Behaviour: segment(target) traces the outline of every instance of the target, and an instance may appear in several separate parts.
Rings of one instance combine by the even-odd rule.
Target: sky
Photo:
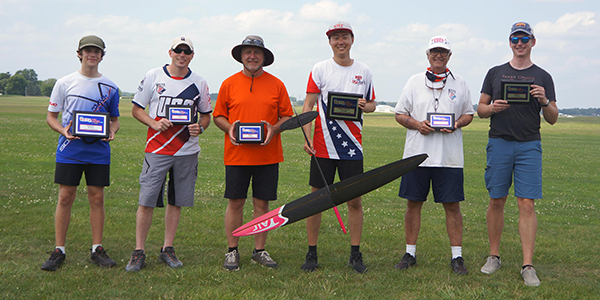
[[[260,0],[248,1],[226,0],[218,1],[196,0],[163,1],[13,0],[0,0],[0,72],[14,73],[21,69],[35,69],[39,79],[60,78],[79,69],[80,65],[75,53],[80,38],[91,33],[100,36],[106,42],[106,55],[100,66],[100,72],[115,82],[123,92],[134,92],[147,71],[171,62],[168,53],[172,39],[183,34],[194,42],[195,56],[189,67],[208,81],[211,93],[217,93],[223,80],[243,68],[231,56],[231,49],[242,41],[246,35],[257,34],[264,38],[266,47],[275,54],[275,63],[264,69],[282,80],[293,98],[304,99],[309,73],[315,63],[333,57],[325,32],[331,24],[342,19],[353,26],[355,38],[350,57],[369,65],[373,73],[377,101],[396,102],[410,76],[424,71],[428,65],[425,52],[429,39],[436,35],[446,35],[451,44],[453,53],[448,66],[453,73],[463,76],[470,87],[472,104],[478,103],[482,83],[486,73],[491,67],[505,63],[512,57],[508,39],[511,24],[525,20],[533,27],[537,42],[532,52],[532,61],[554,76],[558,108],[581,108],[600,107],[599,93],[592,87],[600,83],[600,1],[596,0],[416,1],[391,0],[347,1],[338,0],[288,1]]]

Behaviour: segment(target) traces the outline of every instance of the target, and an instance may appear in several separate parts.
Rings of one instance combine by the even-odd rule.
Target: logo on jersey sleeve
[[[145,76],[141,81],[137,89],[138,89],[139,92],[142,92],[143,91],[143,87],[145,79]]]

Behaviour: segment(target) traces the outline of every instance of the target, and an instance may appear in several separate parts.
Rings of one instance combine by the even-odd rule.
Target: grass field
[[[196,205],[183,211],[175,247],[185,267],[173,270],[158,262],[158,252],[162,244],[164,228],[163,209],[156,210],[146,246],[148,266],[139,273],[126,273],[124,268],[135,245],[135,217],[146,128],[131,117],[129,100],[121,103],[121,129],[112,145],[111,186],[106,189],[106,222],[103,246],[119,265],[111,269],[101,269],[88,262],[91,237],[87,199],[84,184],[79,189],[67,238],[67,263],[55,273],[39,270],[54,246],[54,215],[58,188],[53,182],[54,158],[57,136],[45,123],[48,98],[0,97],[0,299],[7,299],[301,299],[597,299],[600,292],[599,181],[600,118],[560,118],[556,125],[542,124],[544,199],[537,201],[538,231],[534,263],[542,283],[538,288],[525,287],[520,276],[521,250],[518,234],[518,211],[515,198],[510,195],[506,208],[506,222],[501,244],[502,268],[491,276],[478,272],[489,252],[485,216],[488,200],[483,178],[489,120],[476,119],[464,132],[466,201],[461,204],[464,217],[463,255],[470,273],[465,276],[453,275],[450,266],[450,248],[446,232],[443,207],[430,200],[424,205],[422,226],[417,249],[418,266],[400,272],[393,268],[404,253],[403,218],[406,202],[397,197],[399,179],[364,196],[365,224],[361,247],[369,272],[363,275],[355,274],[346,264],[349,253],[349,236],[342,233],[332,211],[325,211],[319,243],[320,270],[306,274],[300,270],[307,248],[304,221],[270,232],[266,247],[281,268],[269,270],[250,263],[253,237],[240,239],[242,269],[238,272],[224,272],[221,267],[227,247],[223,225],[226,202],[222,197],[224,189],[223,135],[213,123],[200,138],[199,176],[196,188]],[[372,114],[365,117],[364,140],[366,170],[400,159],[403,150],[405,131],[389,114]],[[283,133],[285,161],[280,167],[279,199],[272,208],[286,203],[308,193],[309,158],[301,149],[303,142],[300,130]],[[245,221],[251,220],[251,205],[246,205]],[[346,221],[346,208],[343,204],[339,210]]]

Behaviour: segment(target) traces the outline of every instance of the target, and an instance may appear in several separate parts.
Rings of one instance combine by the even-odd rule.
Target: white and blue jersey
[[[72,120],[73,111],[77,111],[100,112],[109,113],[111,117],[119,117],[119,92],[117,86],[110,80],[103,76],[96,78],[89,78],[82,75],[78,72],[74,72],[58,80],[55,85],[52,92],[48,109],[49,112],[62,112],[62,117],[61,122],[63,127],[67,127]],[[66,139],[63,135],[60,134],[56,154],[56,163],[81,164],[98,164],[105,165],[110,164],[110,146],[108,142],[97,139],[86,138],[71,140]]]

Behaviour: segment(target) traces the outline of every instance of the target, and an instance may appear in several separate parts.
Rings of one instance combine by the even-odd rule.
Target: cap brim
[[[354,31],[344,28],[340,28],[342,29],[333,29],[329,30],[326,32],[326,36],[328,37],[333,33],[337,31],[345,31],[351,34],[352,36],[353,32]]]
[[[81,45],[79,48],[79,50],[80,50],[86,47],[94,47],[98,48],[102,50],[104,50],[106,49],[95,44],[83,44],[85,45]]]
[[[264,59],[263,66],[267,66],[271,65],[274,61],[274,56],[272,52],[269,49],[255,46],[247,45],[237,45],[232,49],[231,53],[234,59],[239,62],[243,64],[241,57],[241,51],[243,47],[255,47],[263,50],[264,55]]]
[[[529,35],[533,35],[532,34],[531,32],[524,29],[517,29],[513,31],[509,34],[512,35],[513,35],[513,34],[521,32]]]

